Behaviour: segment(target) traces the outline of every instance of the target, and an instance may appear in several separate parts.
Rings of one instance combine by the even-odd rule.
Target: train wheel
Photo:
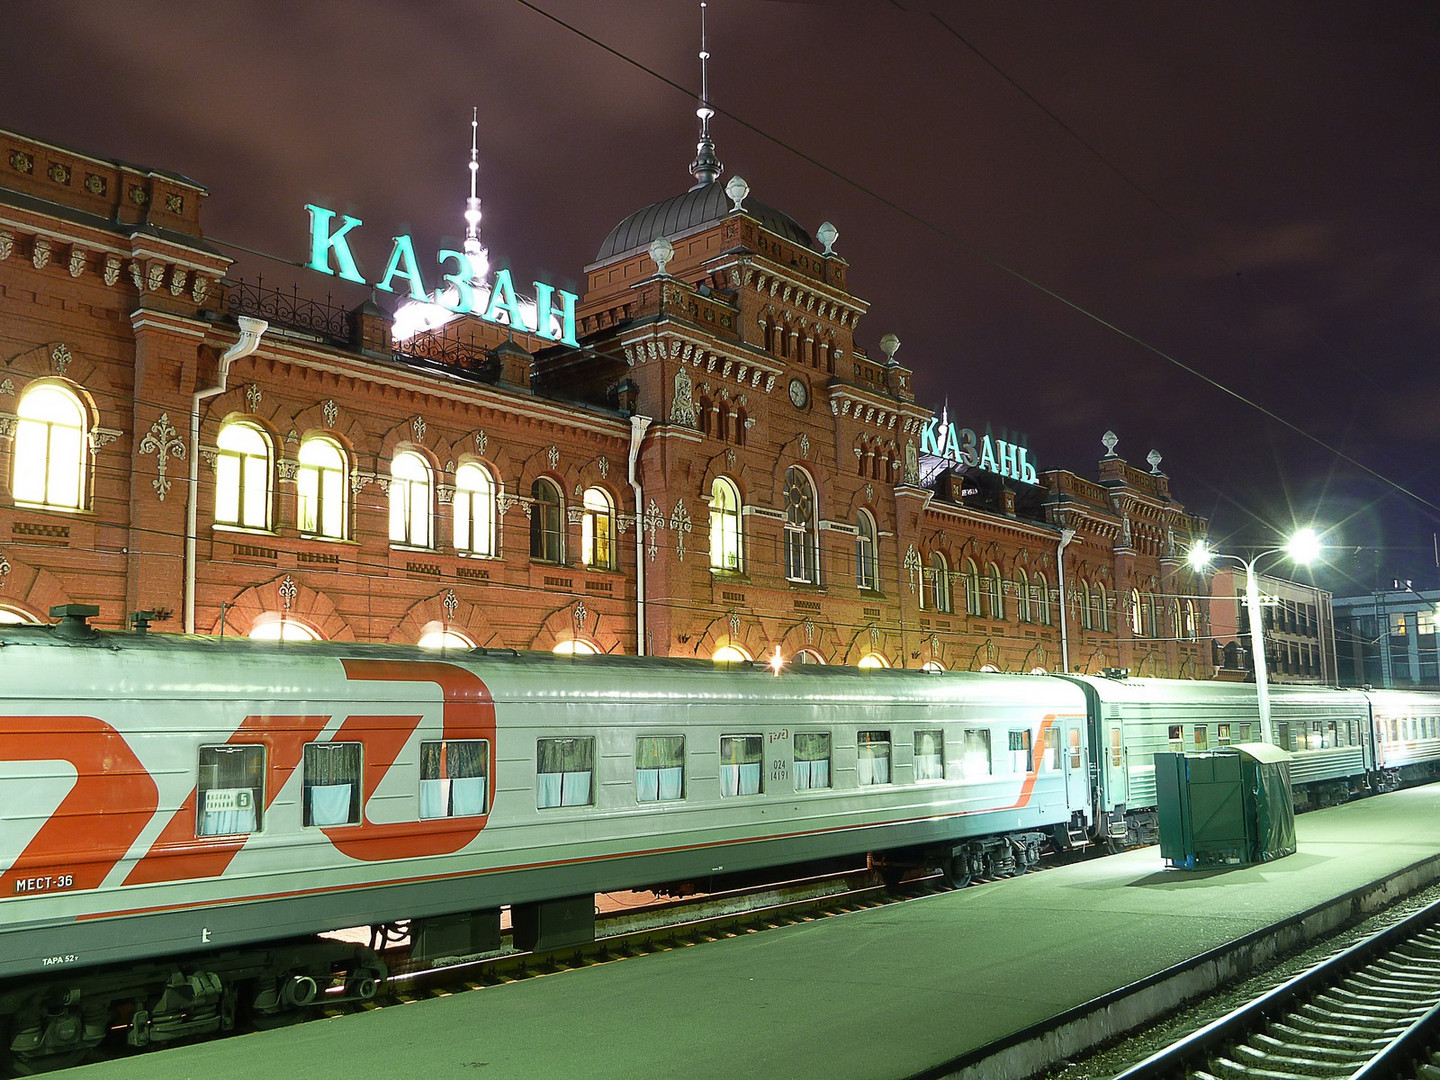
[[[963,857],[953,857],[942,862],[940,868],[942,876],[947,884],[954,889],[962,889],[969,885],[973,879],[973,875],[970,871],[968,860]]]

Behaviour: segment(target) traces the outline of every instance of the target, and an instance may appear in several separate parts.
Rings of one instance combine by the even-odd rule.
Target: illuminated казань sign
[[[384,273],[373,284],[377,290],[396,293],[395,279],[406,281],[405,293],[414,301],[439,303],[456,314],[473,314],[487,321],[527,331],[543,338],[578,348],[575,332],[575,294],[535,281],[536,296],[532,323],[523,310],[531,306],[516,294],[508,269],[497,270],[484,310],[477,309],[474,283],[482,274],[464,251],[440,250],[436,259],[442,270],[447,262],[455,263],[455,272],[442,275],[444,282],[453,289],[432,295],[426,288],[410,236],[396,235]],[[344,214],[338,227],[331,228],[337,212],[309,203],[311,255],[307,268],[360,284],[368,283],[360,272],[346,236],[363,222]]]
[[[1028,447],[992,437],[989,431],[979,436],[970,428],[958,428],[948,422],[948,410],[937,418],[932,418],[922,431],[920,449],[921,455],[931,455],[962,465],[983,470],[1030,484],[1039,484],[1036,469],[1028,459]]]

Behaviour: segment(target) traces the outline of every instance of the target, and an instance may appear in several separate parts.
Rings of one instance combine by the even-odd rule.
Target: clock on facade
[[[804,408],[808,400],[808,389],[805,383],[797,378],[790,381],[788,390],[791,402],[797,408]]]

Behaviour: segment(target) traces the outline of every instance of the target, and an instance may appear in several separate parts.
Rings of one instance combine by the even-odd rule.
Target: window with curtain
[[[989,563],[986,570],[985,583],[988,617],[997,620],[1005,619],[1005,613],[1003,591],[1003,583],[999,568],[995,563]]]
[[[861,786],[872,786],[890,783],[891,744],[889,730],[864,730],[857,732],[857,753],[856,762],[857,784]]]
[[[298,494],[298,528],[304,535],[343,540],[346,536],[348,485],[346,481],[347,459],[339,444],[326,437],[317,436],[304,439],[299,452],[297,476]]]
[[[991,750],[990,733],[988,729],[966,729],[963,734],[963,746],[962,771],[965,779],[976,779],[982,777],[988,777],[991,773]]]
[[[856,525],[856,544],[855,551],[857,588],[864,590],[878,590],[878,563],[877,530],[874,518],[868,511],[863,509],[857,512]]]
[[[564,511],[563,500],[558,486],[548,478],[541,477],[534,482],[531,490],[530,551],[531,558],[537,561],[560,564],[564,562]]]
[[[228,745],[202,746],[199,750],[197,789],[197,837],[247,834],[259,831],[263,825],[265,747],[261,745]]]
[[[763,739],[759,734],[723,735],[720,740],[720,787],[722,797],[754,795],[762,793]]]
[[[89,424],[88,413],[80,398],[64,386],[43,382],[26,391],[19,400],[13,450],[12,495],[17,502],[66,509],[79,509],[85,506]]]
[[[1011,755],[1011,768],[1013,772],[1022,773],[1028,773],[1033,767],[1032,736],[1030,730],[1012,730],[1008,733],[1009,739],[1009,748]]]
[[[738,488],[728,477],[716,477],[711,486],[711,497],[709,510],[710,530],[710,549],[711,569],[738,572],[743,570],[741,543],[741,506]]]
[[[497,487],[493,477],[487,468],[477,462],[464,462],[457,468],[455,476],[455,492],[453,500],[454,534],[454,545],[457,551],[484,557],[492,557],[497,554],[495,529]]]
[[[392,458],[389,498],[389,520],[390,542],[412,547],[431,547],[432,477],[430,465],[421,455],[410,451],[400,451]]]
[[[1021,568],[1017,568],[1016,572],[1015,583],[1017,618],[1024,623],[1033,621],[1031,604],[1030,585],[1027,573]]]
[[[268,529],[271,503],[271,443],[263,432],[253,424],[233,422],[222,427],[217,438],[215,522],[219,524],[243,528]]]
[[[586,566],[597,569],[614,569],[616,564],[614,517],[614,506],[609,494],[601,488],[591,487],[583,492],[582,540],[582,563]]]
[[[303,797],[302,820],[304,825],[321,827],[357,824],[361,821],[362,744],[354,742],[306,743],[303,754]]]
[[[828,733],[813,733],[799,732],[794,735],[795,785],[796,791],[826,789],[831,787],[832,736]]]
[[[637,802],[677,801],[684,798],[684,738],[680,736],[639,736],[636,740],[635,752],[636,788]]]
[[[818,534],[814,488],[809,476],[800,468],[791,465],[786,471],[784,542],[787,580],[810,584],[818,584]]]
[[[965,591],[966,613],[972,616],[978,616],[982,613],[981,598],[981,587],[978,569],[973,560],[967,558],[964,562],[962,574]]]
[[[1035,602],[1035,613],[1038,621],[1043,625],[1052,625],[1052,603],[1047,580],[1043,573],[1037,573],[1032,583],[1032,592]]]
[[[1130,595],[1130,623],[1132,635],[1138,637],[1144,633],[1144,619],[1143,602],[1139,589],[1132,589]]]
[[[589,805],[593,803],[594,737],[542,738],[537,742],[537,807],[542,808]]]
[[[948,561],[941,552],[934,552],[931,557],[932,584],[934,608],[937,613],[948,614],[953,612],[953,606],[950,575]]]
[[[420,745],[420,817],[425,819],[451,817],[480,816],[488,811],[488,740],[445,740],[440,741],[423,741]]]
[[[943,730],[922,730],[914,733],[914,776],[917,781],[934,780],[943,780],[945,775],[944,762],[944,743]]]

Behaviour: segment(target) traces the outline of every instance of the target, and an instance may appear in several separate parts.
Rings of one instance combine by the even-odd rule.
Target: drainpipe
[[[188,495],[184,564],[184,633],[195,634],[195,594],[197,527],[197,504],[199,473],[199,439],[201,402],[226,391],[229,366],[234,361],[249,355],[256,350],[269,325],[267,321],[241,315],[238,319],[240,337],[219,359],[216,385],[197,391],[192,397],[190,416]]]
[[[647,656],[645,604],[645,575],[643,513],[643,493],[638,474],[638,459],[644,437],[653,420],[649,417],[632,414],[628,469],[628,481],[634,492],[635,506],[636,582],[636,608],[637,656]]]
[[[1062,527],[1058,544],[1057,559],[1060,640],[1062,653],[1062,673],[1069,673],[1067,606],[1066,583],[1064,565],[1064,553],[1067,546],[1077,538],[1076,529]]]

